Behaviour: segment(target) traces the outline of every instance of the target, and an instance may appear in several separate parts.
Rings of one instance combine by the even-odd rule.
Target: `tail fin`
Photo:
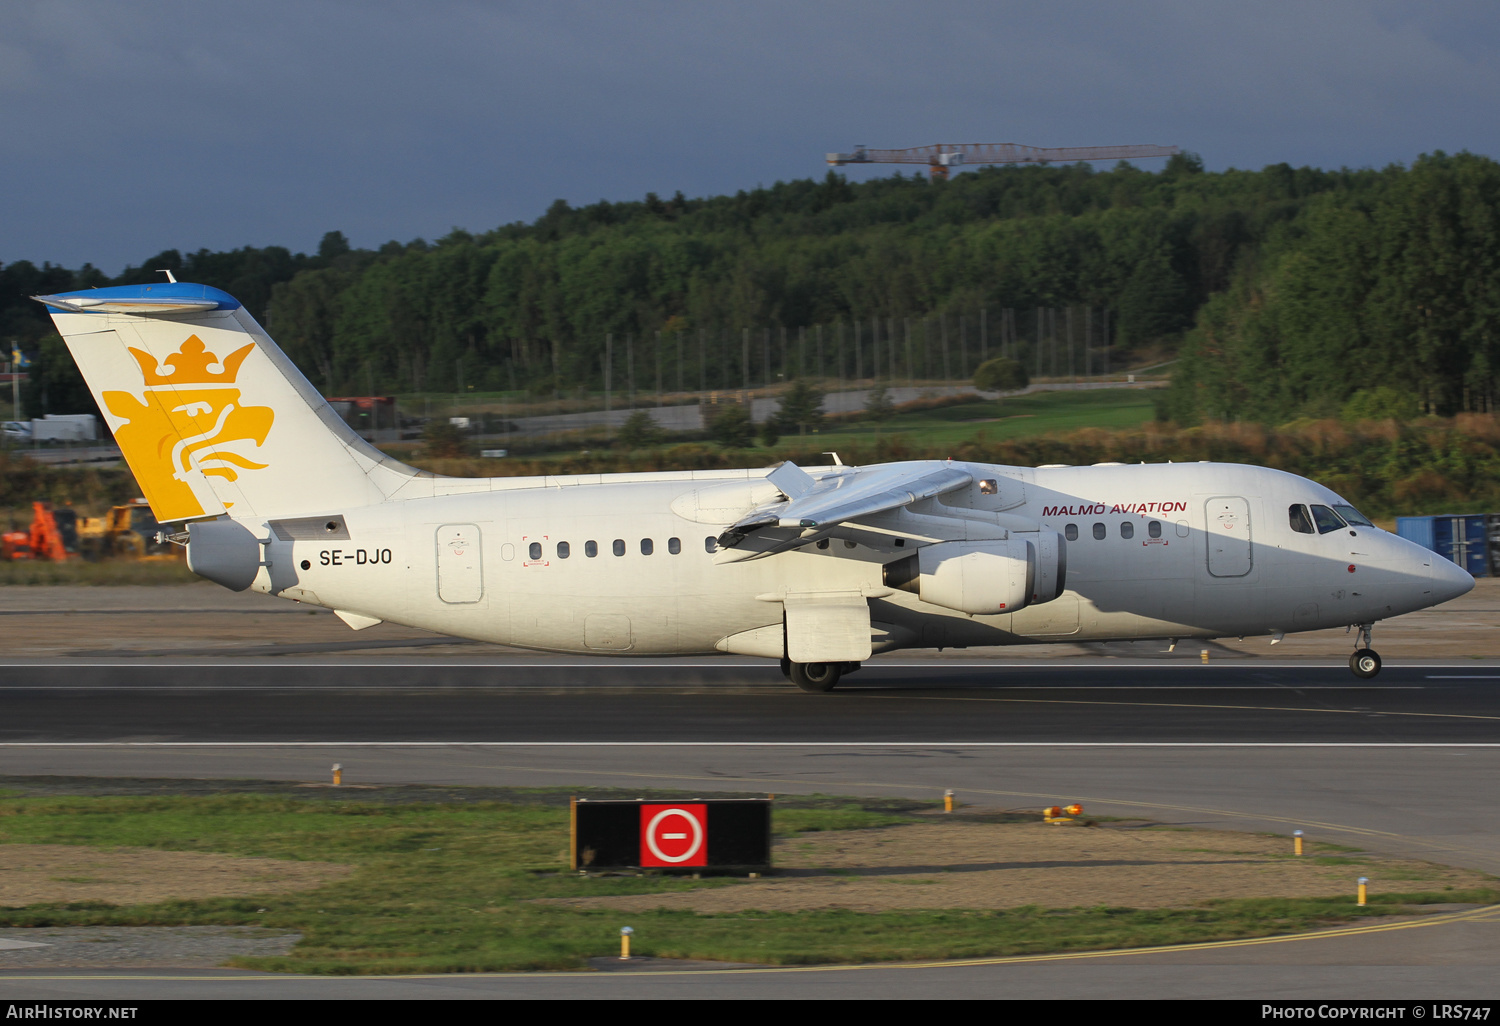
[[[212,287],[182,283],[114,287],[35,297],[46,304],[159,522],[175,522],[215,516],[284,516],[340,510],[384,501],[418,473],[367,445],[345,423],[234,298]]]

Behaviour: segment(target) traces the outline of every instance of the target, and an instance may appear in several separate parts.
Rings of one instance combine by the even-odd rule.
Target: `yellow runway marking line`
[[[1378,934],[1489,919],[1500,912],[1500,904],[1461,912],[1435,915],[1422,920],[1343,927],[1300,934],[1121,949],[917,962],[720,969],[670,969],[630,971],[626,975],[633,977],[728,975],[751,975],[957,968],[1039,963],[1220,950]],[[192,976],[121,974],[61,975],[0,975],[0,984],[7,980],[60,981],[249,982],[296,980],[341,982],[368,981],[503,979],[616,978],[616,973],[565,971],[548,973],[479,973],[379,976],[238,975],[230,976]]]

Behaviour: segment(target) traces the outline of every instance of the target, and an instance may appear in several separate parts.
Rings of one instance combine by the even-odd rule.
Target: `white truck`
[[[3,426],[3,432],[6,437],[16,440],[35,441],[95,441],[99,438],[97,418],[94,414],[76,414],[72,415],[47,415],[40,419],[6,422]]]

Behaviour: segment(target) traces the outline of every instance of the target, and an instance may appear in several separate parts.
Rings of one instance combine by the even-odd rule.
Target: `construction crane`
[[[1173,156],[1181,152],[1177,146],[1129,145],[1086,147],[1034,147],[1011,143],[969,143],[965,144],[938,144],[900,149],[869,149],[862,145],[856,146],[853,153],[828,153],[827,163],[833,166],[870,163],[926,164],[933,180],[947,180],[950,167],[969,165],[1090,161]]]

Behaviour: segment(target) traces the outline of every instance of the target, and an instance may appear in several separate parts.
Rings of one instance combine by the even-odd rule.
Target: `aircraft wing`
[[[769,529],[790,529],[799,533],[787,541],[800,544],[801,531],[831,527],[839,523],[895,509],[970,485],[973,475],[944,462],[926,461],[879,466],[816,479],[791,463],[784,463],[769,475],[767,479],[781,490],[786,500],[760,506],[726,529],[717,541],[724,548],[736,548],[748,535]]]

